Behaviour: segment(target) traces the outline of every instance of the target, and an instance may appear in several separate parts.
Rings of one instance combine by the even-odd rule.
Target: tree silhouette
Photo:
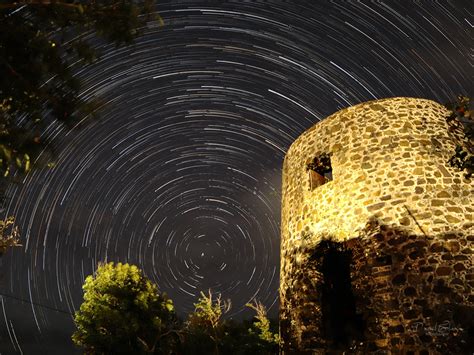
[[[119,45],[131,43],[148,21],[161,18],[153,13],[154,1],[146,0],[140,3],[130,0],[78,1],[61,1],[31,0],[29,1],[13,1],[0,4],[0,175],[7,176],[13,171],[29,171],[38,155],[47,145],[43,134],[45,127],[53,122],[61,122],[71,126],[81,119],[90,114],[100,105],[100,101],[94,99],[85,101],[79,97],[81,83],[71,70],[72,63],[87,63],[96,60],[97,54],[88,38],[95,36]]]

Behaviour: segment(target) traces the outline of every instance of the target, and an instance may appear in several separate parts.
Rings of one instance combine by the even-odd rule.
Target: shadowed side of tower
[[[404,353],[411,351],[437,353],[456,352],[461,353],[473,345],[473,292],[472,243],[474,239],[474,183],[446,164],[461,137],[459,132],[449,132],[445,117],[450,113],[441,105],[425,99],[405,98],[391,98],[364,103],[341,110],[306,131],[291,146],[285,158],[283,170],[281,240],[280,307],[281,352],[286,353],[324,353],[343,351],[347,353],[368,353],[380,350]]]

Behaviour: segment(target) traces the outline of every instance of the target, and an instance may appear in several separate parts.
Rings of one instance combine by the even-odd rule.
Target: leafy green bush
[[[214,297],[209,291],[208,295],[201,293],[201,297],[195,305],[195,311],[189,315],[185,323],[182,331],[183,339],[181,351],[186,354],[278,354],[278,348],[279,338],[275,330],[275,325],[272,325],[267,317],[266,310],[262,303],[256,302],[246,305],[256,311],[255,320],[238,322],[222,318],[230,310],[231,306],[230,301],[223,301],[220,296]]]
[[[119,353],[137,354],[144,353],[170,353],[178,340],[176,331],[177,321],[172,301],[164,294],[159,293],[156,287],[135,265],[107,263],[99,266],[94,276],[88,276],[83,287],[84,291],[84,301],[74,319],[78,330],[72,336],[74,343],[84,348],[86,353],[95,354],[104,353],[108,354]]]

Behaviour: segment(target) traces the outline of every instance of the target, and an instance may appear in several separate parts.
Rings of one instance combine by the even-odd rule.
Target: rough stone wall
[[[464,175],[445,164],[454,151],[456,141],[460,140],[459,132],[449,132],[445,118],[449,113],[442,105],[425,99],[405,98],[391,98],[364,103],[341,110],[306,131],[291,146],[285,158],[283,170],[281,243],[280,304],[280,328],[283,353],[329,351],[321,322],[321,296],[317,293],[323,281],[320,270],[320,261],[314,258],[315,251],[322,240],[340,242],[352,252],[351,281],[359,312],[366,322],[365,341],[352,351],[363,353],[380,350],[404,353],[424,348],[431,353],[443,350],[438,348],[466,336],[466,330],[460,330],[465,322],[453,317],[461,309],[472,315],[473,296],[472,245],[474,237],[474,182],[464,179]],[[323,152],[331,155],[333,180],[311,191],[306,163]],[[460,333],[455,336],[435,334],[436,322],[449,322],[452,331]],[[435,318],[438,309],[446,309],[440,319]],[[379,264],[389,259],[391,264]]]
[[[356,238],[344,243],[353,252],[353,263],[351,273],[353,290],[358,302],[357,308],[364,316],[366,325],[364,341],[356,343],[352,352],[364,354],[379,350],[396,354],[414,353],[439,354],[467,354],[474,349],[474,308],[472,256],[473,250],[468,247],[474,240],[473,235],[464,238],[454,233],[443,233],[432,239],[422,234],[408,234],[404,231],[369,223],[362,238]]]

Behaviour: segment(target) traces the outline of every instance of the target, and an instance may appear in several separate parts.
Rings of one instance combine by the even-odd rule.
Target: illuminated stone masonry
[[[474,329],[474,275],[472,265],[474,233],[474,179],[467,180],[462,173],[445,164],[454,152],[455,142],[461,141],[460,133],[449,131],[446,121],[449,111],[441,105],[430,100],[411,98],[391,98],[363,103],[337,112],[303,133],[288,150],[283,167],[281,243],[280,315],[281,351],[286,354],[300,353],[409,354],[461,354],[473,349]]]

